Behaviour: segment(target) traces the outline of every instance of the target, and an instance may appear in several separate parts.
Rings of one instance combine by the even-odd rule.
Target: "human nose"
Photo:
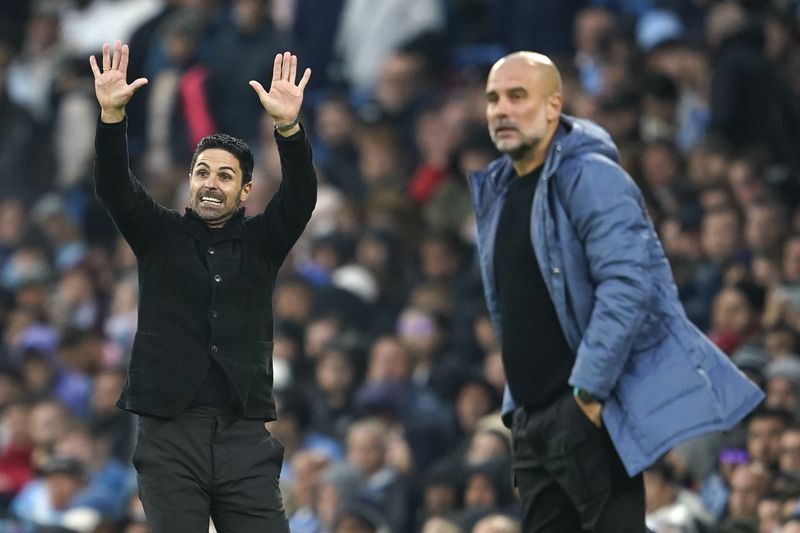
[[[489,104],[487,108],[487,114],[488,118],[492,119],[503,118],[508,116],[508,110],[506,100],[502,98],[498,98],[497,100]]]

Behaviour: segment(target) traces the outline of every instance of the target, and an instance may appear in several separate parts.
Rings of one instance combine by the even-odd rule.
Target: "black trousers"
[[[646,531],[645,518],[644,488],[642,475],[629,477],[605,429],[596,427],[583,413],[570,393],[566,393],[553,404],[534,411],[522,407],[515,411],[512,425],[514,477],[523,507],[523,532],[528,533],[642,533]]]
[[[142,503],[153,533],[197,533],[207,531],[210,516],[219,533],[288,533],[289,529],[278,484],[284,449],[281,443],[269,434],[262,421],[241,419],[228,411],[207,407],[196,407],[188,410],[169,420],[140,415],[136,446],[133,457]]]

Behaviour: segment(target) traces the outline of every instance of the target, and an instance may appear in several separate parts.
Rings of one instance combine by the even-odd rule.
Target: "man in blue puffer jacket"
[[[668,263],[645,209],[639,189],[618,163],[618,152],[608,133],[593,123],[561,114],[563,101],[560,74],[548,57],[530,52],[516,52],[496,62],[487,79],[487,120],[492,140],[503,156],[469,178],[478,231],[477,241],[487,304],[501,343],[508,384],[503,407],[504,420],[511,425],[514,439],[514,474],[524,509],[524,532],[644,532],[644,492],[641,471],[680,441],[708,432],[730,428],[761,401],[763,395],[687,318],[679,301]]]

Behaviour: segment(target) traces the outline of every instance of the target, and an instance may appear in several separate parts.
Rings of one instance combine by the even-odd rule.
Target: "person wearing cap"
[[[272,391],[273,310],[272,297],[278,270],[308,222],[316,200],[316,179],[310,145],[298,119],[310,70],[297,77],[297,57],[288,52],[275,56],[269,91],[256,81],[249,82],[273,123],[284,178],[263,213],[247,218],[241,205],[252,192],[253,155],[244,141],[224,134],[210,135],[200,140],[189,167],[188,182],[190,208],[182,215],[157,204],[129,169],[125,107],[135,92],[148,82],[143,77],[127,83],[128,46],[118,42],[103,45],[102,63],[90,56],[100,114],[95,139],[95,187],[98,198],[137,257],[139,272],[139,300],[138,323],[126,383],[117,406],[140,415],[133,461],[137,471],[140,496],[153,532],[175,533],[204,531],[211,517],[218,532],[289,532],[278,483],[284,448],[266,429],[264,423],[277,418]]]
[[[641,192],[619,164],[619,154],[608,132],[591,122],[562,114],[563,90],[559,71],[549,57],[533,52],[515,52],[494,63],[486,83],[486,116],[491,139],[502,156],[469,177],[476,222],[476,239],[487,306],[501,345],[508,386],[502,412],[512,430],[515,479],[523,507],[524,532],[580,531],[625,533],[645,530],[642,471],[678,443],[707,432],[731,428],[761,401],[764,395],[686,317],[663,249],[645,209]]]

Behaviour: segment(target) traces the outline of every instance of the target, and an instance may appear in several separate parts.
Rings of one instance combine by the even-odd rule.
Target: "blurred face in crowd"
[[[780,248],[786,229],[786,222],[781,209],[774,205],[753,205],[747,209],[745,236],[747,244],[751,251],[758,252],[773,252]]]
[[[10,402],[20,397],[22,393],[21,383],[16,375],[5,372],[0,372],[0,412],[3,412]]]
[[[768,466],[777,465],[780,451],[780,440],[785,424],[782,419],[774,416],[756,416],[750,420],[747,429],[747,451],[753,461],[761,463]]]
[[[721,210],[707,213],[703,218],[701,232],[701,243],[705,256],[713,262],[720,263],[726,261],[732,257],[737,250],[739,242],[739,222],[735,210]]]
[[[423,241],[420,247],[420,258],[422,270],[426,277],[436,280],[447,279],[457,273],[461,262],[461,258],[458,252],[441,239],[430,238]]]
[[[368,381],[372,382],[387,381],[401,381],[407,379],[411,372],[409,357],[405,349],[396,339],[389,337],[384,337],[376,341],[371,351],[368,373]]]
[[[397,330],[398,337],[407,350],[412,354],[416,361],[430,361],[435,355],[441,340],[440,331],[435,319],[430,312],[420,309],[411,308],[404,311],[398,319]]]
[[[717,331],[721,331],[741,335],[747,334],[753,324],[754,314],[752,309],[745,296],[741,291],[734,287],[725,287],[714,297],[712,311],[712,328]]]
[[[26,215],[25,208],[22,202],[16,199],[9,199],[0,203],[0,244],[10,247],[16,244],[22,236],[26,221]]]
[[[366,475],[371,475],[384,467],[386,452],[386,444],[382,426],[377,423],[369,422],[365,424],[359,424],[351,428],[348,434],[346,445],[347,461]]]
[[[0,433],[6,436],[8,442],[18,446],[27,446],[31,443],[28,419],[29,411],[28,407],[22,404],[16,404],[6,408],[3,412],[0,421]]]
[[[276,287],[273,297],[274,313],[277,320],[288,321],[303,325],[307,320],[311,311],[312,299],[312,295],[310,290],[305,284],[298,282],[285,282]]]
[[[544,56],[528,53],[512,55],[502,59],[495,64],[488,76],[486,90],[486,116],[491,138],[498,150],[509,155],[515,160],[521,160],[538,151],[544,151],[555,129],[562,105],[561,86],[560,76],[552,63]]]
[[[467,479],[464,497],[464,503],[466,508],[488,508],[492,506],[496,503],[497,495],[496,490],[491,480],[484,474],[474,474]]]
[[[312,320],[305,329],[304,342],[305,354],[310,358],[317,359],[326,344],[332,341],[340,333],[340,325],[338,319],[331,317],[323,317]]]
[[[339,147],[352,139],[352,133],[354,126],[354,120],[352,111],[345,102],[334,100],[327,100],[321,103],[317,109],[315,120],[316,129],[321,139],[330,147]]]
[[[312,503],[314,487],[316,486],[320,473],[327,465],[327,459],[320,452],[306,451],[301,450],[292,456],[291,460],[293,476],[293,482],[291,486],[292,500],[300,507],[310,506]]]
[[[336,350],[325,350],[322,354],[316,366],[316,379],[318,387],[326,394],[333,395],[346,393],[351,387],[355,379],[355,375],[352,363],[346,353]]]
[[[467,433],[472,432],[480,418],[488,414],[491,408],[491,399],[484,387],[476,383],[471,383],[462,387],[458,392],[455,403],[457,419],[460,427]]]
[[[424,492],[424,505],[427,516],[445,515],[456,507],[458,495],[453,485],[445,484],[434,484],[427,487]]]
[[[756,517],[758,504],[767,487],[768,477],[764,471],[751,465],[743,465],[736,468],[731,479],[730,493],[728,505],[729,516],[734,517]]]
[[[508,456],[510,451],[508,442],[503,440],[505,438],[493,431],[478,431],[472,436],[466,456],[466,463],[474,465],[478,464],[494,458],[500,458]]]
[[[764,499],[759,502],[757,512],[759,527],[759,533],[773,533],[779,530],[781,522],[781,504],[779,500],[769,499]]]
[[[673,185],[677,179],[680,169],[680,161],[677,152],[673,149],[663,144],[655,143],[647,147],[642,155],[641,166],[645,181],[653,188],[668,187]]]
[[[796,349],[796,340],[794,332],[790,329],[786,328],[777,328],[764,333],[764,346],[771,357],[779,357],[795,353]]]
[[[781,472],[791,474],[795,476],[800,475],[800,429],[791,428],[785,431],[782,435],[780,441],[780,452],[779,467]]]
[[[67,508],[73,499],[83,487],[84,483],[77,477],[64,473],[54,473],[47,476],[46,481],[46,490],[50,499],[50,503],[54,509],[63,510]]]
[[[93,462],[98,460],[98,455],[102,455],[102,447],[97,445],[93,438],[85,432],[79,431],[71,431],[58,440],[55,446],[55,454],[61,457],[69,457],[79,460],[85,467],[89,467]]]
[[[267,9],[267,0],[235,0],[233,3],[233,19],[238,28],[245,33],[248,33],[259,28],[263,21],[266,20],[268,14]]]
[[[252,181],[242,186],[243,173],[238,158],[231,153],[225,150],[217,148],[210,148],[201,152],[197,157],[190,175],[190,207],[211,227],[221,227],[237,210],[241,202],[247,198],[252,189]]]
[[[764,183],[757,174],[753,164],[746,160],[738,159],[731,162],[727,172],[727,180],[739,205],[743,207],[749,206],[760,196],[766,192],[766,188]]]
[[[112,371],[106,371],[98,373],[94,381],[94,386],[91,398],[91,405],[93,412],[105,414],[111,414],[117,412],[115,405],[124,385],[124,378],[121,373]]]
[[[398,113],[406,109],[416,96],[422,85],[421,80],[424,64],[424,59],[416,55],[398,52],[388,58],[385,62],[377,83],[376,92],[376,98],[383,109],[392,113]]]
[[[768,407],[785,411],[792,414],[796,412],[798,407],[798,399],[796,387],[790,379],[776,376],[769,379],[766,384],[766,398],[765,403]]]
[[[613,28],[613,21],[610,14],[606,10],[597,8],[593,9],[589,8],[580,12],[576,18],[574,32],[575,47],[579,51],[586,54],[593,55],[601,53],[605,51],[610,42],[610,38]]]

